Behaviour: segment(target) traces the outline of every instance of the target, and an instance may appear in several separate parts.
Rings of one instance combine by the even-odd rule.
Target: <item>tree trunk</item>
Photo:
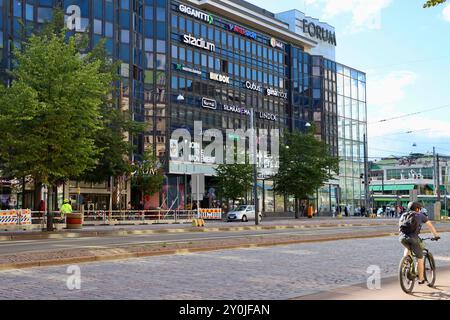
[[[295,197],[294,200],[294,207],[295,215],[295,219],[299,219],[299,201],[297,197]]]
[[[50,203],[51,205],[50,198],[50,193],[53,188],[52,186],[47,186],[47,190],[46,197],[47,197],[46,201],[47,205],[46,204],[47,220],[47,231],[52,232],[50,231],[54,231],[53,224],[53,213],[51,212]]]

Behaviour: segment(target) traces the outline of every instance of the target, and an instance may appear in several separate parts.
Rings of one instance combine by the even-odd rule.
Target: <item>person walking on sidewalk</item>
[[[423,250],[421,244],[421,240],[419,236],[423,224],[426,224],[427,226],[433,234],[436,240],[440,239],[440,238],[434,226],[429,220],[427,214],[422,210],[423,206],[417,202],[413,202],[408,205],[410,211],[403,214],[399,221],[399,230],[400,234],[399,239],[403,246],[405,247],[404,256],[408,255],[411,250],[417,258],[417,267],[419,280],[419,284],[425,284],[424,269],[424,259]]]
[[[60,211],[62,221],[65,221],[65,215],[69,213],[72,213],[72,207],[69,200],[67,199],[66,198],[63,202],[63,206],[62,204]]]

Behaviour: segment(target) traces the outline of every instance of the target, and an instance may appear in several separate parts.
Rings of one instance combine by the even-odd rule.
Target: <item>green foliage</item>
[[[422,6],[425,8],[433,7],[446,2],[446,0],[429,0]]]
[[[140,191],[142,196],[147,195],[152,195],[161,190],[164,178],[164,174],[162,168],[158,168],[158,161],[156,156],[152,150],[145,151],[141,162],[132,165],[133,174],[132,181],[132,187]]]
[[[284,137],[285,143],[280,146],[280,167],[278,172],[274,178],[274,188],[277,193],[281,195],[285,194],[294,196],[297,199],[306,199],[313,194],[327,181],[333,177],[332,172],[337,172],[339,162],[338,158],[331,156],[327,144],[315,138],[312,129],[306,134],[296,133],[286,133]]]
[[[101,71],[102,62],[91,57],[90,53],[81,56],[75,36],[66,40],[64,29],[52,33],[46,27],[42,33],[30,36],[27,42],[23,43],[21,50],[14,49],[14,56],[17,67],[12,71],[13,83],[9,88],[0,87],[0,131],[2,135],[0,142],[0,155],[6,175],[17,176],[31,175],[37,180],[47,184],[53,185],[59,181],[78,176],[95,166],[99,151],[95,143],[95,137],[102,127],[100,108],[111,88],[112,77],[110,73]]]
[[[253,181],[253,169],[252,165],[246,164],[220,164],[216,169],[216,175],[215,179],[219,193],[223,198],[232,200],[234,201],[239,199],[245,197],[252,187]]]

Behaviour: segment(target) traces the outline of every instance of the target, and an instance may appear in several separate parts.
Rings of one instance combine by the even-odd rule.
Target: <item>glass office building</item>
[[[337,64],[337,72],[338,124],[340,168],[339,180],[340,192],[339,205],[348,207],[353,214],[355,209],[364,205],[365,195],[365,187],[361,178],[361,174],[364,174],[364,135],[367,135],[367,115],[366,92],[366,78],[365,74],[341,64]]]
[[[132,139],[137,149],[133,160],[139,160],[144,148],[153,148],[165,169],[166,177],[162,192],[147,199],[148,206],[178,207],[188,202],[184,195],[189,194],[190,174],[205,173],[208,187],[212,187],[215,164],[210,161],[195,163],[173,161],[170,156],[171,135],[174,130],[183,128],[193,133],[195,120],[201,120],[203,129],[247,129],[250,125],[250,108],[254,108],[257,129],[305,130],[307,123],[314,124],[316,136],[328,143],[333,154],[342,157],[341,150],[359,159],[358,148],[341,148],[341,142],[354,141],[359,147],[360,139],[353,140],[353,135],[340,136],[339,97],[347,96],[345,92],[339,93],[340,69],[335,60],[335,48],[337,44],[334,28],[296,10],[275,14],[244,1],[194,0],[180,1],[158,0],[0,0],[0,75],[7,81],[4,71],[11,66],[10,51],[20,35],[20,20],[32,30],[51,18],[54,6],[64,9],[69,33],[88,33],[92,49],[102,38],[106,38],[106,48],[113,58],[121,61],[120,73],[121,79],[115,89],[116,107],[131,111],[135,120],[145,122],[146,131]],[[260,182],[261,207],[267,212],[283,212],[292,208],[292,200],[273,194],[271,181],[268,179]],[[323,213],[330,212],[331,205],[338,203],[338,182],[334,181],[318,191],[315,204]],[[70,188],[82,187],[84,192],[96,194],[98,199],[103,199],[102,186],[73,183]],[[340,191],[347,194],[347,186],[355,186],[354,175],[345,172]],[[362,117],[351,114],[350,121],[365,122]],[[365,98],[349,95],[351,102],[353,97],[360,103],[365,103]]]

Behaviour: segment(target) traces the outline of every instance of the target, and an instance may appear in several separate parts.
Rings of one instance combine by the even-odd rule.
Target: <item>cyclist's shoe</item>
[[[421,285],[425,283],[427,281],[425,280],[421,280],[423,281],[418,281],[418,284]]]

